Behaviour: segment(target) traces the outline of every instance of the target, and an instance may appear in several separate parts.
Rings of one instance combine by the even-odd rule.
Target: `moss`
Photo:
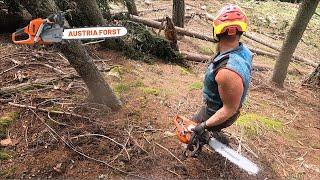
[[[13,112],[8,112],[4,114],[4,115],[0,117],[0,138],[4,138],[6,135],[6,130],[9,125],[19,118],[20,114],[18,112],[12,111]]]
[[[258,134],[262,129],[263,128],[270,130],[276,131],[280,131],[283,127],[283,123],[281,121],[268,118],[268,117],[260,115],[253,113],[250,113],[240,116],[236,123],[239,126],[244,127],[249,135],[256,134]]]
[[[202,82],[198,81],[200,82],[195,82],[191,84],[189,90],[201,90],[203,87],[203,82]]]
[[[190,69],[184,67],[180,67],[180,74],[183,75],[187,75],[191,73],[190,70]]]
[[[0,172],[0,177],[3,178],[10,179],[14,178],[14,173],[16,172],[16,168],[14,167],[10,167],[6,169],[5,169]]]
[[[133,81],[131,84],[130,82],[130,87],[135,87],[133,88],[141,87],[145,87],[144,82],[143,84],[142,80],[137,80]]]
[[[63,111],[63,110],[60,106],[56,105],[57,106],[54,106],[50,109],[53,111]]]
[[[120,94],[128,91],[132,88],[145,87],[144,83],[139,79],[140,80],[136,80],[132,82],[128,82],[128,83],[122,81],[116,84],[113,88],[113,89],[116,94],[116,95],[120,95]]]
[[[156,88],[146,87],[142,88],[142,89],[145,94],[149,94],[157,96],[161,93],[161,90]]]
[[[285,138],[292,141],[296,141],[298,138],[298,137],[297,133],[290,131],[287,132],[283,134]]]
[[[0,161],[2,161],[10,159],[11,157],[9,153],[5,151],[0,149]]]

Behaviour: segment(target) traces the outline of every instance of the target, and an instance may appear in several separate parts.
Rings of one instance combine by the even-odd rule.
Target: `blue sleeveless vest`
[[[244,90],[241,99],[240,108],[244,101],[248,91],[251,73],[252,65],[252,54],[250,50],[241,43],[240,43],[238,47],[220,54],[219,52],[210,63],[207,69],[205,74],[204,83],[203,96],[208,108],[208,114],[212,115],[221,108],[222,108],[223,104],[219,94],[218,87],[215,77],[218,69],[222,68],[226,68],[231,70],[235,72],[240,75],[243,81]]]

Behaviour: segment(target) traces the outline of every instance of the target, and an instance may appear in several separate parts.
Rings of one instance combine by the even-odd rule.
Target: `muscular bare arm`
[[[220,69],[215,78],[216,81],[218,85],[218,89],[219,91],[220,97],[223,103],[223,107],[216,112],[215,114],[206,121],[206,126],[209,127],[215,126],[221,124],[234,115],[238,109],[240,105],[240,103],[244,88],[243,87],[243,83],[242,79],[238,74],[231,70],[227,69]]]

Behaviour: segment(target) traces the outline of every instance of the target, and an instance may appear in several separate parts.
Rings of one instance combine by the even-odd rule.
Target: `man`
[[[247,47],[245,47],[243,43],[239,42],[241,35],[247,30],[247,18],[244,12],[236,5],[227,5],[220,10],[213,23],[213,36],[218,44],[218,53],[211,61],[205,73],[203,95],[205,104],[197,114],[191,119],[199,124],[193,129],[195,138],[202,138],[202,141],[208,141],[207,136],[206,129],[212,132],[219,137],[218,139],[224,143],[227,143],[225,138],[223,138],[219,132],[223,129],[233,124],[239,116],[239,111],[246,97],[249,86],[252,64],[252,54]]]

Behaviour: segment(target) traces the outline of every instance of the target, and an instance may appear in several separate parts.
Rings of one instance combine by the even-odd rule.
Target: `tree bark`
[[[58,45],[58,47],[61,51],[67,58],[70,64],[74,68],[84,81],[87,86],[94,101],[98,103],[104,104],[114,109],[118,109],[121,107],[121,103],[112,91],[109,85],[105,81],[84,47],[80,41],[75,40],[71,40],[65,42]],[[23,0],[21,2],[28,11],[35,17],[46,17],[53,13],[57,12],[59,10],[54,1],[55,0],[39,0],[35,1]]]
[[[96,0],[77,0],[76,2],[82,14],[84,14],[86,19],[89,23],[88,25],[94,26],[103,25],[105,24],[105,21],[97,3]]]
[[[185,4],[184,0],[173,0],[173,12],[172,19],[176,27],[177,26],[183,28],[184,28],[185,12]]]
[[[125,3],[128,10],[129,14],[136,15],[138,15],[138,11],[135,3],[135,0],[124,0]]]
[[[320,63],[317,68],[314,71],[308,78],[304,83],[309,85],[313,87],[320,87]]]
[[[282,87],[287,74],[288,67],[293,54],[310,20],[316,9],[319,2],[319,0],[305,0],[301,5],[295,19],[293,24],[290,29],[285,41],[283,45],[277,62],[276,63],[272,78],[272,81],[278,85]]]
[[[5,0],[4,2],[0,2],[0,33],[12,33],[16,31],[18,29],[27,25],[31,19],[32,19],[30,14],[24,9],[21,6],[16,0]]]

